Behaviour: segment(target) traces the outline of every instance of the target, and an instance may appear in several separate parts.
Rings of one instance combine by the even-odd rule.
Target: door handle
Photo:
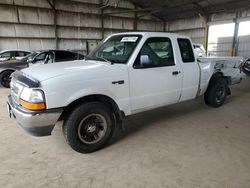
[[[174,71],[173,70],[172,75],[177,75],[181,73],[180,71]]]
[[[121,80],[117,81],[113,81],[112,84],[120,84],[118,85],[123,84],[124,84],[124,80]]]

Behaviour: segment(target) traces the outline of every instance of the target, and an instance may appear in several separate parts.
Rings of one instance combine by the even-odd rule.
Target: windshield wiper
[[[114,63],[105,58],[101,57],[96,58],[99,59],[100,59],[112,65],[114,64]]]

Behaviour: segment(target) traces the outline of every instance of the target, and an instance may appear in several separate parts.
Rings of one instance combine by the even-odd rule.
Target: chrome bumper
[[[46,136],[51,135],[51,133],[55,125],[59,118],[62,113],[63,109],[58,109],[46,110],[37,112],[29,111],[24,111],[14,104],[10,95],[8,98],[7,107],[10,118],[14,118],[21,127],[30,134],[34,136]]]

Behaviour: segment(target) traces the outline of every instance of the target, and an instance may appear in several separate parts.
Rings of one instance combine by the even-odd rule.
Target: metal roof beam
[[[134,9],[122,11],[116,11],[104,13],[104,15],[120,14],[127,13],[133,13],[138,12],[136,13],[143,12],[148,12],[156,10],[155,8],[144,8],[142,9]]]

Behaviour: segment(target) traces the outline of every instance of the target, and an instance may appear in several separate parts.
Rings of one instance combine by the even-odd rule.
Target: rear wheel
[[[72,112],[67,119],[64,124],[63,129],[64,135],[69,145],[76,151],[82,153],[88,153],[96,151],[104,147],[112,136],[114,129],[114,122],[112,114],[109,109],[105,107],[102,103],[96,102],[88,102],[90,103],[85,103],[79,106],[74,110]]]
[[[0,81],[2,86],[6,88],[10,88],[11,77],[9,76],[14,72],[12,71],[6,71],[2,73],[0,77]]]
[[[204,96],[205,103],[210,106],[215,107],[219,107],[224,104],[225,101],[227,96],[228,91],[228,87],[226,79],[220,77],[218,78],[214,78],[209,85],[209,86]]]

